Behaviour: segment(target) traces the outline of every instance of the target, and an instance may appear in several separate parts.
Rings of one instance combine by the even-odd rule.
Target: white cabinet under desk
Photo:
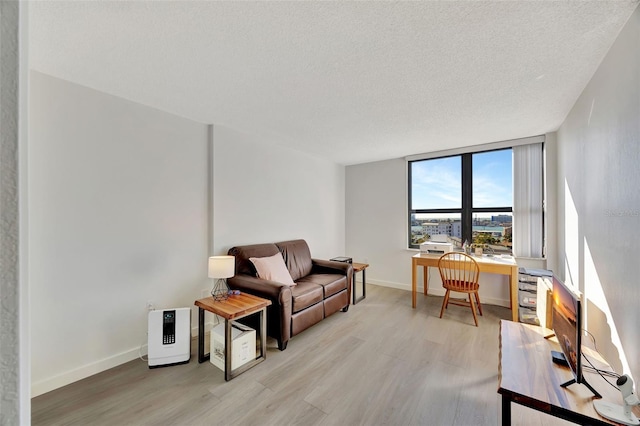
[[[536,269],[521,267],[519,269],[519,281],[518,285],[519,289],[519,322],[542,326],[551,327],[551,280],[552,272],[545,269]]]

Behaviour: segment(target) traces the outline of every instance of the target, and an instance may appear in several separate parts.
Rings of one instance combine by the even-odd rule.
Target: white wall
[[[25,175],[24,149],[26,142],[25,122],[26,92],[26,75],[25,70],[27,33],[25,25],[27,9],[22,2],[0,2],[0,217],[0,346],[0,424],[30,424],[30,405],[29,394],[24,388],[29,383],[28,342],[24,340],[28,330],[28,306],[24,300],[29,288],[25,285],[26,245],[23,237],[28,229],[23,207],[25,203]]]
[[[202,287],[208,286],[206,274],[207,240],[207,126],[36,72],[31,72],[28,206],[30,226],[29,242],[32,376],[32,392],[34,396],[137,357],[141,344],[146,343],[147,314],[146,303],[150,300],[159,308],[192,306]]]
[[[640,323],[638,265],[640,250],[640,51],[640,7],[631,17],[557,133],[558,149],[558,174],[557,187],[559,207],[558,226],[558,253],[556,261],[564,274],[565,281],[572,283],[582,291],[586,300],[587,329],[596,336],[599,349],[619,373],[631,371],[636,378],[640,377]]]
[[[545,134],[544,155],[545,182],[544,189],[545,211],[545,233],[544,233],[546,256],[546,268],[553,271],[560,271],[557,264],[558,254],[558,243],[557,239],[558,231],[558,203],[557,184],[558,161],[557,134],[554,132]]]
[[[213,192],[214,254],[226,254],[229,248],[239,245],[280,241],[290,239],[303,238],[308,242],[313,257],[330,258],[344,254],[345,216],[344,167],[325,159],[279,146],[274,141],[242,133],[222,126],[214,125],[213,135],[214,155],[214,188]]]
[[[347,226],[346,241],[346,254],[358,261],[369,263],[367,271],[367,282],[411,291],[411,257],[419,251],[407,249],[408,230],[407,217],[407,186],[406,162],[403,158],[349,166],[346,169],[346,222]],[[482,274],[481,279],[480,295],[483,303],[509,306],[509,290],[508,277],[500,275]],[[438,271],[430,267],[429,294],[444,295]],[[544,262],[531,260],[521,262],[530,267],[544,267]],[[419,270],[419,284],[423,278]],[[407,295],[407,303],[410,303],[410,295]]]
[[[346,166],[346,254],[356,261],[370,264],[367,273],[368,282],[399,288],[411,289],[411,252],[407,251],[406,189],[406,166],[404,160],[395,159],[392,160]]]

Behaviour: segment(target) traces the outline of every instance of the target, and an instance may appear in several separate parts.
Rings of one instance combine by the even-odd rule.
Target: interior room
[[[411,314],[412,258],[420,249],[409,248],[409,161],[517,145],[530,137],[542,142],[544,167],[544,254],[514,257],[519,266],[550,270],[583,294],[584,324],[602,355],[618,373],[640,380],[639,289],[635,266],[640,250],[640,15],[638,0],[618,1],[558,2],[108,2],[2,2],[2,178],[3,216],[3,241],[2,329],[11,345],[1,344],[4,378],[0,389],[11,424],[30,424],[32,399],[120,367],[146,354],[147,316],[150,308],[191,307],[191,338],[198,336],[196,300],[208,296],[213,281],[207,276],[207,259],[235,246],[298,239],[306,239],[314,258],[350,257],[366,264],[367,298],[319,327],[329,333],[331,324],[373,306],[376,297],[397,298],[405,315]],[[480,294],[490,315],[510,319],[508,277],[491,274],[481,276]],[[436,322],[444,290],[434,274],[426,297],[418,292],[419,304],[432,306]],[[268,355],[283,358],[296,347],[280,352],[270,346]],[[475,332],[469,314],[461,334]],[[379,323],[393,324],[393,318],[379,311]],[[304,331],[297,346],[313,343]],[[498,351],[497,332],[486,339]]]

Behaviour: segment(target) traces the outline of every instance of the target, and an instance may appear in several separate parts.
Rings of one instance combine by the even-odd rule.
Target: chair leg
[[[481,316],[483,315],[482,310],[482,308],[479,297],[479,293],[477,292],[476,291],[475,296],[477,303],[479,313]]]
[[[472,294],[470,292],[468,295],[471,309],[476,327],[478,327],[478,323],[477,319],[476,310]]]
[[[442,318],[444,311],[448,304],[450,292],[451,291],[447,289],[445,294],[440,314],[440,318]]]

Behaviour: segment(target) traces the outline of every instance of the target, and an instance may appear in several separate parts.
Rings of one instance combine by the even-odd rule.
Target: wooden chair
[[[446,290],[440,315],[440,319],[449,303],[470,307],[473,314],[475,325],[478,326],[473,294],[477,303],[477,308],[480,315],[483,315],[478,292],[479,288],[478,280],[480,271],[476,260],[466,254],[450,252],[441,256],[438,262],[438,267],[441,277],[443,286]],[[468,294],[469,301],[456,299],[450,299],[450,291]]]

